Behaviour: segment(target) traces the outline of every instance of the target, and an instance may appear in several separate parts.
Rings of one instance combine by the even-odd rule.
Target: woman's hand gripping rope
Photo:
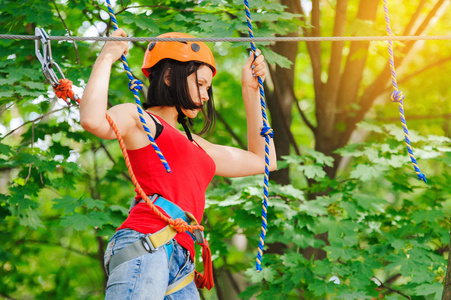
[[[261,53],[261,51],[257,49],[254,54],[251,50],[250,55],[242,69],[242,75],[241,77],[242,89],[249,88],[255,91],[259,91],[259,84],[258,77],[260,77],[264,83],[266,75],[266,66],[264,57]]]

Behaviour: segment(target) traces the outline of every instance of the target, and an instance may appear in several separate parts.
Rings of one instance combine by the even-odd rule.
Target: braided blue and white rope
[[[268,195],[269,173],[269,139],[273,137],[273,132],[272,128],[268,125],[268,121],[266,113],[265,97],[262,78],[258,77],[260,95],[261,109],[263,121],[263,126],[260,135],[265,138],[265,162],[264,185],[264,191],[262,207],[262,221],[261,232],[259,241],[258,250],[256,261],[256,271],[262,271],[261,263],[263,252],[267,227],[267,211]],[[253,33],[248,0],[244,0],[245,9],[248,28],[249,38],[254,38]],[[256,47],[254,42],[250,41],[251,49],[255,56]]]
[[[149,129],[143,116],[143,111],[141,106],[141,102],[139,96],[139,91],[143,88],[143,83],[139,80],[134,78],[128,65],[125,55],[122,55],[121,59],[123,66],[130,81],[129,84],[129,88],[134,95],[135,102],[137,107],[137,110],[139,114],[139,118],[150,142],[154,150],[157,154],[160,160],[163,164],[167,172],[171,172],[170,168],[166,160],[155,141],[151,134],[150,129]],[[117,30],[118,26],[116,18],[113,10],[109,0],[105,0],[107,5],[109,14],[115,30]]]
[[[408,130],[404,113],[403,102],[405,95],[398,88],[395,69],[393,49],[393,43],[391,39],[388,42],[389,62],[391,74],[392,85],[394,89],[390,97],[392,102],[397,102],[399,107],[399,113],[404,133],[406,146],[412,163],[419,180],[423,180],[426,184],[427,182],[426,177],[420,170],[411,146]],[[387,34],[389,36],[393,35],[392,34],[390,23],[387,1],[388,0],[384,0],[383,2],[385,18]]]

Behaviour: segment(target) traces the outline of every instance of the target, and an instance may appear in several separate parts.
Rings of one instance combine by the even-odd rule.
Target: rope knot
[[[174,220],[172,224],[171,224],[174,229],[175,230],[179,233],[185,232],[189,230],[189,226],[183,219],[179,218],[178,218]]]
[[[66,98],[69,98],[74,100],[78,99],[72,89],[72,83],[73,82],[68,79],[60,79],[58,85],[52,88],[54,88],[55,95],[59,98],[63,99],[69,106],[70,104],[70,100]]]
[[[132,92],[134,90],[138,91],[142,90],[143,86],[143,84],[140,80],[136,79],[133,79],[133,80],[129,82],[129,88]]]
[[[260,134],[262,137],[269,136],[272,138],[273,138],[274,133],[272,128],[267,126],[263,126],[261,129],[261,133]]]
[[[424,181],[426,184],[427,182],[426,176],[422,173],[418,173],[420,174],[417,174],[419,179],[420,180]]]
[[[404,100],[405,96],[402,91],[398,90],[396,90],[391,93],[390,100],[393,102],[400,102]]]
[[[198,245],[199,245],[203,248],[209,248],[209,244],[207,240],[205,238],[203,243],[198,243]]]

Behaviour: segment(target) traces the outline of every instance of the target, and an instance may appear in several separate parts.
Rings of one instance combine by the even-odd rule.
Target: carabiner
[[[35,35],[41,38],[35,41],[35,49],[36,55],[41,64],[45,78],[49,81],[51,85],[55,88],[60,84],[59,79],[53,69],[55,66],[63,80],[65,77],[58,64],[53,61],[50,42],[49,38],[47,34],[43,29],[36,27],[35,30]],[[41,44],[42,48],[43,55],[41,54],[40,49]]]

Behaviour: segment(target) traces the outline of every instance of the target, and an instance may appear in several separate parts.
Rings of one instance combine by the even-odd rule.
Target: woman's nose
[[[204,102],[209,100],[209,98],[208,91],[204,89],[203,89],[201,93],[201,100]]]

